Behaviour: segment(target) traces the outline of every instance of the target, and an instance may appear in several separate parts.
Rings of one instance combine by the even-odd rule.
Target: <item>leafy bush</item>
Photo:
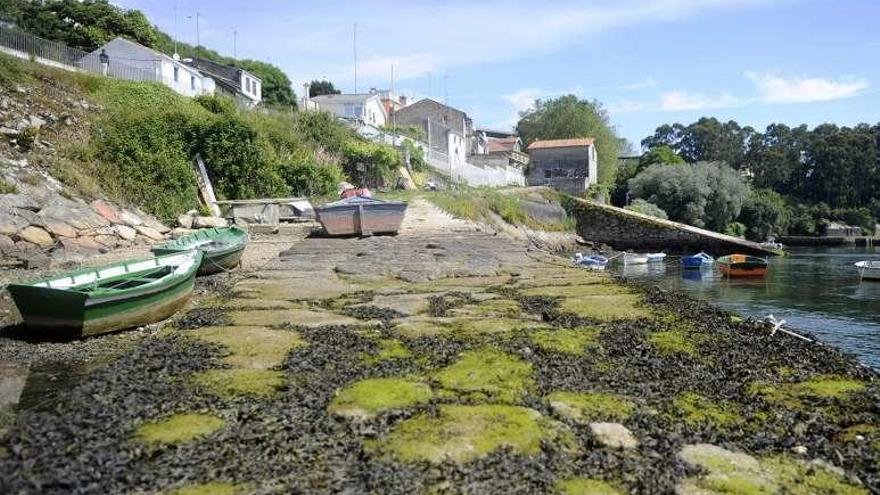
[[[831,214],[833,219],[848,225],[861,227],[864,234],[873,233],[876,222],[876,218],[869,208],[842,208],[832,210]]]
[[[336,166],[306,163],[302,164],[293,164],[281,165],[280,174],[290,189],[292,194],[296,196],[326,196],[336,192],[337,184],[346,179],[341,170]]]
[[[749,240],[764,241],[773,236],[783,235],[787,233],[791,222],[792,212],[783,197],[774,191],[766,189],[752,191],[743,207],[739,220],[748,227],[744,234]]]
[[[407,139],[402,142],[401,146],[404,154],[409,154],[412,170],[418,172],[423,172],[428,170],[428,164],[426,160],[424,149],[416,145],[413,141]]]
[[[663,219],[667,219],[668,217],[665,211],[661,208],[654,204],[642,199],[636,199],[629,205],[624,208],[628,210]]]
[[[723,164],[717,163],[698,163],[682,165],[654,164],[650,166],[628,182],[632,197],[645,199],[663,209],[671,219],[700,227],[719,230],[738,217],[749,191],[748,187],[738,172]]]
[[[415,125],[399,125],[395,126],[391,125],[381,127],[383,130],[389,133],[407,137],[417,141],[426,141],[426,135],[425,131],[422,127]]]
[[[397,169],[401,164],[401,160],[397,151],[393,147],[356,140],[348,140],[343,147],[343,152],[345,156],[344,171],[350,178],[360,185],[370,187],[384,186],[390,183],[397,174]]]
[[[743,223],[739,222],[730,222],[725,228],[723,233],[727,235],[740,238],[744,238],[746,236],[747,228]]]
[[[213,114],[232,116],[236,114],[236,106],[235,102],[231,97],[219,95],[200,95],[194,98],[194,101]]]

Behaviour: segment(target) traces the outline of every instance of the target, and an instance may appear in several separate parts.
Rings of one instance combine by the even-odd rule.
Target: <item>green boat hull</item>
[[[27,284],[11,284],[8,288],[28,330],[39,336],[58,338],[78,338],[96,335],[157,322],[170,317],[186,305],[192,293],[196,271],[201,261],[201,254],[196,254],[199,258],[184,273],[171,273],[148,283],[126,289],[83,291],[74,289],[60,289],[37,285],[44,281]],[[126,276],[111,278],[125,285]],[[67,275],[72,276],[89,270],[81,270]],[[108,267],[124,266],[120,264]]]
[[[247,245],[248,237],[245,231],[237,227],[205,229],[170,242],[154,246],[151,251],[157,256],[183,252],[194,249],[200,249],[204,255],[202,263],[198,271],[198,275],[208,275],[233,269],[238,265]],[[206,241],[210,241],[210,249],[204,247]]]

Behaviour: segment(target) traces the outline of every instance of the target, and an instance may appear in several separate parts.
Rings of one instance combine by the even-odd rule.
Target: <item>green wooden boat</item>
[[[12,284],[7,287],[28,329],[53,337],[67,338],[89,336],[156,322],[171,316],[184,306],[192,293],[195,275],[203,257],[199,250],[182,253],[79,270],[54,277],[23,284]]]
[[[229,227],[204,229],[172,241],[154,246],[151,250],[157,256],[188,251],[196,249],[204,252],[204,258],[198,272],[199,275],[211,274],[231,269],[238,265],[248,241],[248,235],[246,231],[236,226]]]

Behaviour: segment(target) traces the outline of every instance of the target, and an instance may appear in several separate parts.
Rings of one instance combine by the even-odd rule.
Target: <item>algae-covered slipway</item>
[[[195,302],[198,306],[108,365],[93,371],[49,410],[21,412],[0,439],[0,493],[151,493],[184,494],[282,493],[506,493],[856,494],[880,492],[880,390],[876,374],[834,349],[787,336],[675,294],[627,285],[606,275],[571,268],[562,260],[444,215],[421,199],[411,205],[400,236],[359,239],[310,238],[297,242],[249,278],[231,278],[229,289]]]

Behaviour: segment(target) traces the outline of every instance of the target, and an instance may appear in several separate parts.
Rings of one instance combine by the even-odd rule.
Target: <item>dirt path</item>
[[[48,409],[21,412],[0,439],[0,493],[604,493],[774,493],[787,486],[794,493],[863,493],[880,488],[877,467],[880,463],[880,396],[875,375],[832,349],[780,336],[678,295],[620,285],[606,275],[571,268],[566,261],[530,248],[528,243],[449,216],[419,197],[411,204],[400,235],[350,239],[299,237],[265,239],[246,262],[254,271],[227,278],[228,290],[196,298],[193,308],[156,336],[144,340],[111,364],[93,371]]]

